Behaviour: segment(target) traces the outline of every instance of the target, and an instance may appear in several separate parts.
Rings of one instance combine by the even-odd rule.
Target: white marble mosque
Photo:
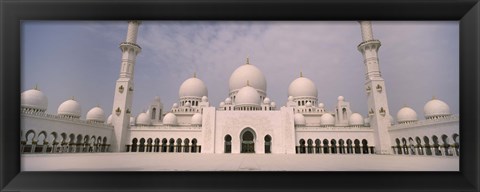
[[[141,53],[141,48],[136,42],[140,21],[129,21],[126,41],[120,44],[122,55],[119,78],[113,96],[113,107],[108,115],[99,107],[90,108],[84,120],[81,116],[82,106],[73,98],[62,103],[58,108],[57,114],[47,114],[48,101],[47,94],[36,88],[21,93],[21,153],[89,153],[112,152],[159,153],[198,153],[217,154],[221,153],[292,154],[383,154],[391,155],[459,156],[459,117],[451,114],[448,105],[439,99],[433,98],[425,103],[423,112],[418,113],[406,105],[392,117],[388,104],[387,90],[379,68],[378,51],[381,45],[380,41],[373,38],[371,21],[359,21],[363,41],[357,46],[358,50],[364,57],[366,76],[364,87],[367,97],[368,111],[357,112],[351,111],[348,99],[339,95],[336,107],[328,111],[323,103],[319,102],[315,82],[301,74],[288,86],[288,100],[284,105],[273,102],[268,96],[266,79],[263,72],[247,59],[245,63],[232,72],[229,81],[229,93],[224,101],[216,105],[209,102],[207,85],[195,75],[185,80],[179,88],[178,102],[165,107],[159,96],[153,98],[147,111],[136,115],[131,114],[133,90],[133,73],[137,54]],[[360,113],[368,114],[365,118]]]

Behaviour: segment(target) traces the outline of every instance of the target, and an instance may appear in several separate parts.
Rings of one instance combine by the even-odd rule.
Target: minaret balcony
[[[362,52],[366,49],[370,49],[375,48],[373,49],[379,50],[377,49],[381,46],[381,42],[378,40],[370,40],[362,42],[357,46],[357,48],[358,50]]]
[[[130,42],[122,42],[121,44],[120,42],[120,47],[122,50],[123,51],[130,49],[134,49],[136,52],[140,52],[141,48],[138,44]]]

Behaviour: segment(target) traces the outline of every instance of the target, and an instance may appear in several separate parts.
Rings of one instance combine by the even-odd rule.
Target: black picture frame
[[[97,0],[93,1],[63,0],[41,0],[35,1],[13,0],[0,0],[1,56],[0,75],[0,162],[0,191],[7,191],[101,191],[160,191],[165,190],[198,191],[226,190],[233,191],[333,191],[478,191],[480,181],[479,116],[480,12],[479,0],[362,0],[358,1],[348,0],[224,0],[176,1],[162,0],[124,1]],[[20,126],[20,24],[22,20],[132,20],[130,19],[148,20],[334,20],[460,20],[460,127],[461,143],[460,172],[20,172],[19,138]]]

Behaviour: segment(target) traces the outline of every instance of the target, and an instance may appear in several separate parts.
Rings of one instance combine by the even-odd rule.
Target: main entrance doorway
[[[255,153],[254,139],[254,135],[252,131],[253,130],[247,130],[243,132],[241,136],[241,153]]]

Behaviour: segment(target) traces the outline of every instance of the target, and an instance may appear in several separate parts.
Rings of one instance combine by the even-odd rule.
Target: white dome
[[[439,116],[444,116],[451,115],[449,107],[446,103],[440,100],[436,99],[433,99],[431,100],[425,104],[424,108],[424,112],[425,118],[427,118]]]
[[[324,106],[324,103],[319,103],[318,106],[320,108],[324,108],[325,104]]]
[[[135,125],[136,118],[132,116],[131,116],[129,121],[130,123],[130,125]]]
[[[79,118],[81,115],[81,107],[79,103],[76,101],[71,99],[64,102],[58,107],[57,114],[60,115],[70,116],[72,117]]]
[[[358,113],[355,113],[351,114],[351,115],[349,119],[349,125],[362,125],[364,124],[364,120],[362,116],[363,115],[361,115]]]
[[[293,101],[293,96],[289,96],[288,99],[288,101]]]
[[[191,97],[191,96],[200,98],[204,96],[208,96],[208,93],[207,88],[202,80],[199,79],[195,77],[193,77],[184,81],[180,87],[179,92],[179,96],[180,98],[185,97]]]
[[[161,98],[159,96],[155,96],[154,101],[160,103],[161,102]]]
[[[191,103],[189,102],[187,102],[183,105],[186,107],[190,107],[191,105]]]
[[[219,106],[222,107],[226,106],[225,105],[225,102],[220,102]]]
[[[397,119],[398,123],[400,123],[412,121],[418,121],[417,114],[412,108],[408,107],[404,107],[400,109],[397,114]]]
[[[167,113],[164,117],[163,120],[163,124],[168,125],[176,125],[177,123],[177,118],[175,114],[171,113]]]
[[[105,115],[103,109],[102,109],[99,107],[95,107],[93,108],[87,112],[86,119],[87,120],[102,122],[106,121],[105,120]]]
[[[271,101],[270,100],[267,96],[263,101],[264,104],[270,104]]]
[[[230,99],[229,97],[225,99],[225,104],[231,104],[232,102],[231,97]]]
[[[289,95],[295,97],[314,97],[316,98],[318,96],[317,89],[314,83],[309,79],[304,77],[300,77],[296,79],[289,85],[288,92]]]
[[[250,86],[246,86],[239,90],[239,91],[236,96],[236,105],[259,105],[260,103],[260,96],[256,90],[252,87]]]
[[[202,98],[202,102],[208,102],[208,97],[207,96],[203,96]]]
[[[370,117],[366,117],[364,120],[364,124],[368,126],[370,125]]]
[[[105,122],[109,125],[112,125],[112,121],[113,115],[112,114],[108,116],[110,117],[107,118],[107,122]]]
[[[276,103],[275,102],[271,102],[270,105],[271,107],[275,108],[276,107]]]
[[[296,113],[294,116],[294,124],[297,125],[305,125],[306,123],[306,121],[304,115],[299,113]]]
[[[139,125],[151,125],[151,121],[149,115],[147,113],[143,112],[144,113],[140,113],[137,117],[136,120],[136,124]]]
[[[340,101],[344,101],[344,97],[342,96],[338,96],[337,100]]]
[[[178,104],[176,103],[174,103],[172,107],[173,108],[178,108]]]
[[[191,123],[193,125],[201,125],[202,123],[202,114],[198,113],[196,113],[192,116]]]
[[[234,71],[230,77],[229,84],[230,93],[231,92],[240,89],[244,87],[246,82],[248,81],[250,85],[251,86],[256,89],[263,90],[261,91],[266,92],[266,80],[263,74],[256,66],[250,64],[246,64],[241,66]]]
[[[47,98],[44,93],[36,89],[31,89],[21,93],[21,106],[27,108],[35,109],[39,110],[44,111],[46,110],[48,106],[48,102]]]
[[[326,113],[322,115],[320,119],[321,126],[322,125],[334,125],[335,123],[335,119],[330,113]]]
[[[311,102],[309,100],[306,104],[306,107],[312,107],[313,106]]]

